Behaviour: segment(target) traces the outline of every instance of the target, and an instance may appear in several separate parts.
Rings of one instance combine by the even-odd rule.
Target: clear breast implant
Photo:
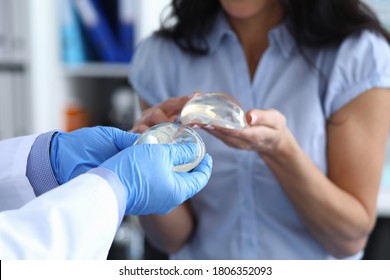
[[[192,128],[182,124],[178,123],[161,123],[150,128],[141,134],[141,135],[134,144],[178,144],[192,142],[199,146],[197,157],[192,161],[182,165],[174,166],[173,171],[185,172],[190,171],[198,165],[204,157],[206,152],[205,144],[199,134]]]
[[[211,125],[231,129],[241,129],[248,126],[245,116],[245,114],[238,101],[234,97],[224,93],[206,93],[204,94],[196,95],[185,104],[180,115],[180,120],[182,124],[189,125]]]

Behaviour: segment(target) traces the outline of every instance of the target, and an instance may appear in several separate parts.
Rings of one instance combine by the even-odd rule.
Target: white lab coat
[[[115,234],[119,221],[124,217],[119,217],[118,210],[118,204],[116,196],[110,185],[100,176],[93,174],[84,174],[65,184],[36,198],[26,175],[26,165],[29,152],[36,136],[25,136],[0,142],[0,259],[105,259]]]

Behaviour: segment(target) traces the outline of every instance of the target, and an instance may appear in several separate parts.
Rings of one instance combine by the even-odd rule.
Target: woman
[[[172,0],[172,15],[161,30],[139,45],[131,63],[130,82],[139,94],[144,108],[154,106],[144,111],[133,131],[140,132],[157,123],[174,120],[191,92],[226,92],[237,98],[245,109],[249,127],[236,131],[212,127],[205,128],[202,134],[208,152],[214,157],[213,174],[207,187],[189,202],[178,207],[167,216],[146,216],[141,220],[150,243],[177,259],[329,259],[360,258],[376,219],[376,201],[390,125],[390,35],[383,29],[374,15],[360,0],[216,0],[212,1]]]

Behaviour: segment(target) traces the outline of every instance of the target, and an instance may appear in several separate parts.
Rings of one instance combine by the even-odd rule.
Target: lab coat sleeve
[[[65,184],[58,187],[38,197],[17,210],[11,210],[0,213],[0,259],[105,259],[107,255],[117,229],[124,215],[125,201],[125,196],[123,188],[114,174],[108,175],[112,180],[107,180],[107,176],[100,176],[94,173],[88,173],[79,176]],[[116,185],[111,182],[117,180]]]
[[[27,159],[32,146],[35,140],[38,135],[32,135],[30,136],[24,136],[0,141],[0,211],[19,208],[26,203],[35,198],[35,195],[26,174]]]

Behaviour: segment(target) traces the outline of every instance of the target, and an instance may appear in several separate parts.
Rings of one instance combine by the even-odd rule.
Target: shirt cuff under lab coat
[[[51,131],[46,133],[45,133],[38,136],[32,146],[27,161],[27,166],[26,175],[32,186],[34,192],[36,196],[38,196],[59,186],[54,174],[51,164],[50,159],[50,145],[53,134],[58,131]]]

